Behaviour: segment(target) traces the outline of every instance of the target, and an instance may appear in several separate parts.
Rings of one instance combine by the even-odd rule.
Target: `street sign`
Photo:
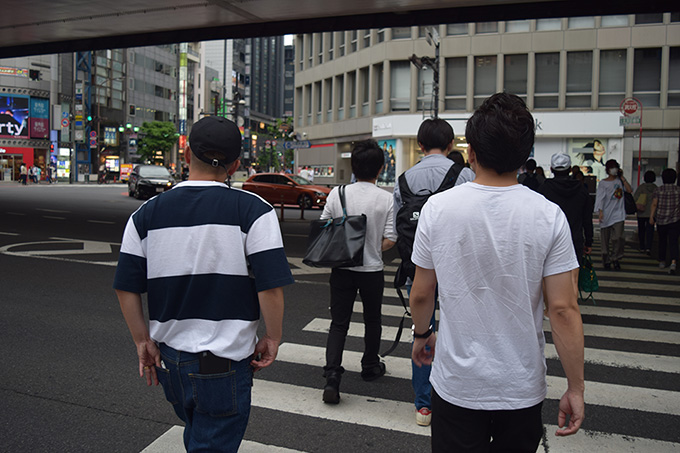
[[[61,126],[64,128],[67,128],[69,125],[69,120],[67,118],[63,118],[61,122]]]
[[[91,131],[89,134],[90,138],[96,138],[97,136],[97,132],[95,131]]]
[[[633,125],[633,124],[637,125],[641,123],[641,118],[638,116],[631,116],[625,117],[627,116],[623,116],[619,118],[619,125],[622,126]]]
[[[620,105],[620,110],[623,115],[627,116],[631,116],[636,114],[642,108],[641,103],[637,99],[633,98],[625,98]]]
[[[287,149],[306,149],[311,147],[311,145],[310,141],[306,140],[307,141],[288,141],[284,143],[284,148]]]
[[[90,148],[96,148],[97,146],[97,140],[95,139],[90,139],[89,144],[90,144]]]
[[[70,114],[66,111],[62,111],[62,118],[67,119],[69,115]]]

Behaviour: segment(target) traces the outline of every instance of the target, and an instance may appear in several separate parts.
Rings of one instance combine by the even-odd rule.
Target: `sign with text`
[[[23,138],[29,138],[29,130],[28,126],[29,112],[29,96],[18,96],[2,95],[0,98],[0,137]]]

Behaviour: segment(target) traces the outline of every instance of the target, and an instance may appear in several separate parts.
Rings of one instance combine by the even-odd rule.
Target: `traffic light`
[[[30,80],[37,81],[41,80],[41,74],[39,70],[29,69],[29,76]]]
[[[92,115],[88,115],[87,117],[87,121],[90,122],[93,120],[93,119]]]

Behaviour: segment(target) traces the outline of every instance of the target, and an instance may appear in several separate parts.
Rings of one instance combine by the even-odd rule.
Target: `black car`
[[[175,179],[171,175],[169,171],[165,167],[153,165],[137,165],[129,175],[128,184],[128,188],[129,196],[137,198],[148,198],[165,191],[173,187],[175,183]]]

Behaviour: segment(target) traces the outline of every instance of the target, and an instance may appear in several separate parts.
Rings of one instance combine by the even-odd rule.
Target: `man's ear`
[[[189,145],[187,144],[185,148],[184,154],[185,160],[187,164],[190,164],[192,152]]]
[[[240,161],[238,158],[237,160],[233,162],[229,165],[227,170],[228,176],[231,176],[232,175],[236,172],[240,165]]]

